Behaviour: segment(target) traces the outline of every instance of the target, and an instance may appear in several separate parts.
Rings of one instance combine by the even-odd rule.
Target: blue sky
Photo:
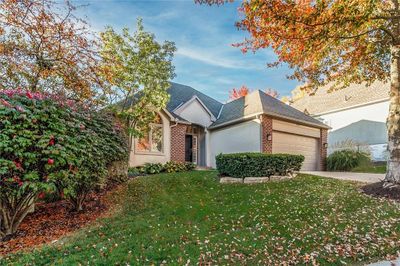
[[[270,69],[266,68],[266,63],[274,61],[275,56],[272,50],[267,49],[252,53],[242,54],[239,48],[232,47],[232,43],[241,42],[246,37],[247,33],[236,28],[233,24],[240,18],[237,9],[239,3],[227,4],[220,7],[194,4],[193,0],[169,1],[100,0],[77,0],[74,4],[89,4],[78,11],[87,16],[87,20],[94,29],[98,31],[103,30],[107,24],[119,30],[126,26],[134,31],[137,17],[142,17],[146,30],[154,33],[159,41],[168,40],[175,42],[178,49],[174,59],[176,77],[173,81],[191,86],[223,102],[227,100],[230,90],[245,85],[253,89],[259,89],[272,88],[277,90],[281,96],[287,95],[299,82],[286,79],[286,75],[290,73],[289,69],[285,67]]]

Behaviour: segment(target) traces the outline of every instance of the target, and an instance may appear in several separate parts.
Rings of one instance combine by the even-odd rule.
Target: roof
[[[223,105],[223,104],[216,100],[189,86],[184,85],[172,82],[171,83],[171,87],[167,90],[170,95],[170,100],[167,105],[166,108],[171,114],[176,115],[172,112],[176,109],[194,97],[197,96],[213,115],[217,117]]]
[[[257,114],[266,114],[275,117],[315,126],[325,128],[330,128],[320,121],[307,115],[306,114],[259,90],[257,90],[246,96],[225,104],[222,109],[219,117],[210,127],[211,129],[234,123],[235,122],[240,121]]]
[[[348,140],[353,140],[361,144],[366,144],[370,145],[381,144],[387,143],[388,137],[386,123],[382,122],[367,120],[361,120],[336,130],[329,133],[329,143],[333,144]]]
[[[166,106],[165,111],[179,122],[190,123],[190,121],[188,121],[176,114],[175,111],[189,101],[195,98],[199,99],[213,116],[218,119],[210,126],[210,129],[223,126],[244,120],[251,116],[252,117],[258,114],[266,114],[271,116],[305,124],[325,128],[330,128],[318,120],[309,116],[302,112],[259,90],[253,92],[246,96],[225,104],[220,102],[189,86],[184,85],[172,82],[171,83],[171,87],[167,90],[170,95],[170,99]],[[135,96],[130,98],[125,104],[130,105],[136,101],[141,95],[139,91]],[[123,105],[122,100],[118,105]]]
[[[390,83],[385,83],[377,81],[368,86],[364,83],[360,84],[352,84],[348,87],[336,91],[328,92],[331,85],[327,85],[318,89],[313,95],[306,95],[290,104],[293,107],[303,112],[305,111],[312,115],[317,115],[336,111],[374,102],[383,101],[389,99]]]

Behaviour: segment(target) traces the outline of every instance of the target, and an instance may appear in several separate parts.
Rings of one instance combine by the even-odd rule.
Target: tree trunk
[[[15,198],[11,197],[10,199],[0,199],[0,242],[2,239],[6,239],[16,233],[20,224],[24,219],[31,211],[34,206],[35,202],[34,198],[35,194],[28,193],[24,195],[20,198]]]
[[[400,184],[400,45],[394,45],[391,49],[391,76],[390,99],[389,115],[387,120],[388,134],[388,146],[389,156],[387,164],[387,171],[385,179],[385,182],[391,184]]]

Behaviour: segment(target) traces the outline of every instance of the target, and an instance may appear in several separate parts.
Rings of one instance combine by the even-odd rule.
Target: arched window
[[[144,153],[162,153],[163,151],[163,124],[161,116],[157,114],[156,118],[154,119],[153,123],[150,124],[150,128],[148,133],[142,138],[137,140],[136,143],[136,147],[135,151],[137,152]]]

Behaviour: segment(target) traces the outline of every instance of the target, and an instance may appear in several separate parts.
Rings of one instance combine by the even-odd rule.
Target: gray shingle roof
[[[238,99],[228,103],[223,106],[220,116],[209,128],[214,128],[234,122],[238,120],[244,119],[249,116],[263,113],[271,116],[285,119],[307,124],[325,128],[329,128],[325,124],[318,120],[307,115],[275,98],[270,96],[259,90],[257,90],[244,97]]]
[[[171,83],[171,87],[167,90],[170,95],[170,100],[167,105],[166,109],[171,113],[178,107],[188,101],[194,96],[197,96],[210,111],[215,117],[217,117],[221,108],[223,104],[216,100],[189,86],[184,85],[172,82]]]
[[[233,123],[237,120],[245,119],[248,116],[264,113],[268,115],[320,127],[329,128],[321,122],[274,98],[261,91],[255,91],[246,96],[225,104],[220,103],[220,102],[189,86],[171,82],[171,87],[167,90],[170,95],[170,99],[166,107],[167,111],[176,119],[183,122],[189,122],[173,112],[174,110],[194,97],[197,96],[207,108],[217,119],[210,127],[210,129]],[[131,97],[126,104],[129,106],[140,96],[140,91],[135,97]],[[121,101],[119,105],[123,104]]]
[[[308,94],[292,103],[291,106],[303,112],[306,110],[310,115],[316,115],[352,107],[370,102],[385,100],[389,98],[389,94],[390,84],[377,81],[368,86],[364,84],[352,84],[346,88],[330,92],[328,92],[330,85],[327,85],[318,89],[314,95],[308,95]]]

